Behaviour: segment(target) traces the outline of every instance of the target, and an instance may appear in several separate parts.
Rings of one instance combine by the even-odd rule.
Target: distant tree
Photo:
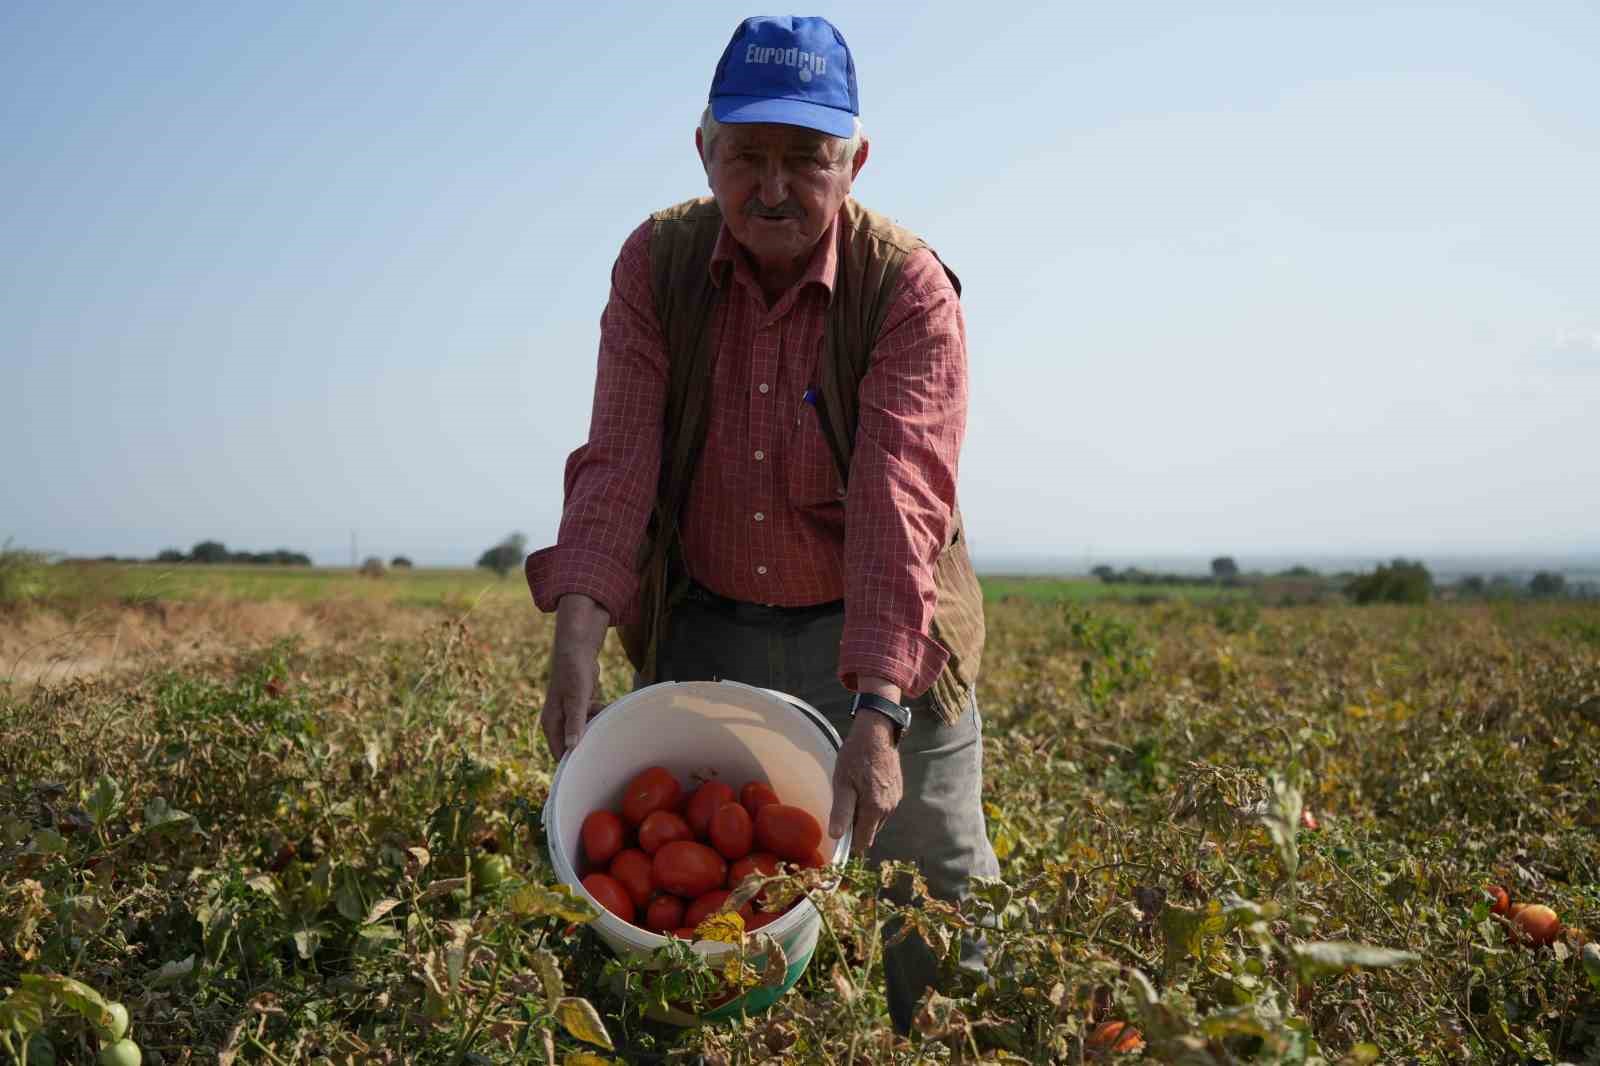
[[[176,563],[186,561],[186,556],[178,549],[170,548],[162,551],[157,556],[156,561],[166,563]]]
[[[1482,575],[1472,574],[1464,577],[1458,581],[1457,588],[1460,595],[1477,598],[1483,597],[1487,589],[1487,582]]]
[[[477,567],[493,570],[501,578],[522,565],[525,557],[527,540],[523,533],[517,532],[508,536],[498,544],[484,552],[477,561]]]
[[[207,540],[196,544],[190,554],[190,560],[199,563],[224,563],[230,561],[230,554],[223,543]]]
[[[1212,576],[1219,581],[1227,581],[1238,577],[1239,569],[1234,559],[1228,556],[1212,558],[1210,565]]]
[[[1379,565],[1372,573],[1360,575],[1353,579],[1346,590],[1358,604],[1382,603],[1426,603],[1430,599],[1433,588],[1432,576],[1422,562],[1396,558],[1387,565]]]
[[[1566,590],[1566,583],[1565,578],[1561,573],[1546,571],[1540,571],[1535,574],[1529,583],[1529,593],[1533,596],[1539,598],[1558,598],[1564,595]]]
[[[1109,583],[1114,581],[1117,575],[1115,569],[1108,565],[1102,564],[1094,567],[1091,571],[1091,575],[1099,579],[1103,582]]]
[[[358,572],[363,576],[377,578],[383,577],[386,571],[385,564],[381,558],[374,556],[365,558]]]
[[[413,565],[412,560],[406,556],[402,555],[398,555],[393,557],[390,563],[391,567],[397,569],[410,569]]]

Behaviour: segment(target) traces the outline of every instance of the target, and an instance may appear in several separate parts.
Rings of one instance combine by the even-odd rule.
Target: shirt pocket
[[[791,426],[787,447],[786,489],[790,506],[803,510],[842,506],[847,493],[814,404],[802,403],[797,420]]]

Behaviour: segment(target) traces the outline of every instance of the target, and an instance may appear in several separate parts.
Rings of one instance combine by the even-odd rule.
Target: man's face
[[[749,252],[759,269],[783,272],[802,267],[848,195],[854,178],[866,161],[868,146],[864,140],[854,159],[840,159],[843,141],[809,129],[775,124],[723,124],[706,164],[709,183],[725,221],[737,241]],[[697,148],[703,148],[697,131]]]

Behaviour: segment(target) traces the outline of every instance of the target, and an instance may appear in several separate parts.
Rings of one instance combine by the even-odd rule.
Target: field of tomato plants
[[[618,964],[587,928],[588,906],[555,884],[538,817],[553,769],[535,721],[552,626],[527,605],[497,596],[473,607],[397,603],[331,639],[241,643],[226,655],[157,659],[97,674],[0,682],[0,1058],[31,1062],[426,1063],[1105,1061],[1123,1055],[1170,1063],[1600,1063],[1600,836],[1600,617],[1592,605],[1527,604],[1259,609],[1247,603],[1174,601],[1145,607],[1012,598],[990,604],[991,640],[985,667],[986,803],[1002,874],[958,908],[917,897],[897,908],[875,892],[896,871],[806,870],[768,886],[773,893],[811,893],[826,920],[815,958],[797,986],[762,1015],[691,1029],[655,1020],[775,978],[738,958],[713,970],[678,943],[651,966]],[[905,1038],[889,1027],[881,988],[884,927],[917,930],[953,960],[963,931],[984,927],[992,961],[987,981],[955,969]],[[1535,944],[1514,904],[1551,908],[1560,924]],[[602,673],[610,697],[625,692],[629,671],[612,648]]]

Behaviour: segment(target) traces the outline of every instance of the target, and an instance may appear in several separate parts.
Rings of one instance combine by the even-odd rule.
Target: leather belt
[[[813,605],[797,606],[767,605],[736,600],[721,596],[691,580],[685,600],[702,605],[718,613],[745,620],[792,620],[818,617],[844,608],[842,599]]]

